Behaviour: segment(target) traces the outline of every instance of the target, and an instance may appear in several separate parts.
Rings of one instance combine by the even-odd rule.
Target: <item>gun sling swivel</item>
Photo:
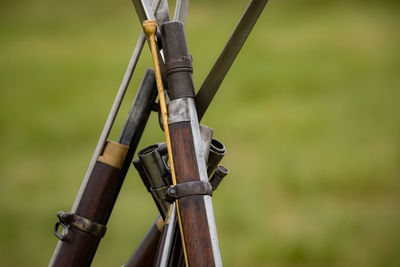
[[[61,241],[65,240],[68,233],[68,229],[71,228],[79,230],[93,235],[99,238],[101,238],[105,235],[107,227],[101,224],[92,221],[88,219],[75,214],[61,211],[56,214],[59,220],[56,224],[54,229],[54,233]],[[58,233],[58,229],[60,225],[65,229],[65,233]]]

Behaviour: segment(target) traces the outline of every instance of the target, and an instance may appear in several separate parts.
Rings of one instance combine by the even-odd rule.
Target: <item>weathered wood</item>
[[[83,217],[100,224],[106,225],[116,199],[116,194],[119,190],[123,181],[121,178],[121,170],[98,161],[95,165],[82,198],[77,208],[76,214]],[[100,241],[100,237],[74,229],[70,227],[67,235],[66,240],[62,241],[56,258],[54,259],[53,266],[89,266],[93,258]]]
[[[109,150],[105,149],[105,154],[100,156],[93,169],[75,211],[75,214],[103,225],[106,225],[109,218],[136,149],[151,111],[151,105],[155,102],[156,95],[154,73],[151,69],[147,69],[135,99],[118,143],[113,143],[113,146],[129,146],[129,150],[123,149],[113,149]],[[99,237],[74,229],[70,228],[65,241],[58,242],[49,266],[89,266],[93,258],[100,241]]]
[[[214,259],[210,236],[208,221],[205,209],[204,197],[199,195],[180,198],[178,202],[178,207],[182,225],[189,266],[215,266]],[[176,163],[175,171],[178,184],[183,182],[196,181],[200,180],[193,140],[193,136],[191,130],[191,126],[189,122],[181,122],[179,123],[170,124],[172,149],[174,159]]]
[[[165,56],[165,66],[170,96],[169,109],[169,126],[176,180],[177,184],[195,181],[208,181],[200,133],[199,125],[195,107],[191,57],[188,53],[183,24],[177,21],[164,23],[161,27],[163,36],[163,45]],[[178,199],[177,204],[184,251],[186,255],[185,260],[189,266],[221,266],[222,262],[220,254],[213,210],[210,196],[198,195],[190,195]]]

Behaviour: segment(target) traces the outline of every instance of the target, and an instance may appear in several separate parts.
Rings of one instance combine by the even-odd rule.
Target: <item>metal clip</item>
[[[57,214],[59,221],[55,225],[54,229],[54,233],[58,239],[64,241],[68,233],[69,228],[71,227],[78,230],[94,235],[101,238],[105,235],[106,230],[106,226],[100,224],[92,221],[88,219],[72,213],[67,213],[60,210]],[[63,231],[61,234],[57,231],[61,225],[63,227]]]
[[[65,224],[61,223],[63,222],[57,221],[54,227],[54,233],[57,238],[62,241],[64,241],[65,240],[68,233],[68,230],[69,226]],[[59,226],[62,226],[63,230],[61,234],[58,232]]]
[[[193,195],[208,195],[212,196],[213,191],[210,183],[205,181],[193,181],[189,182],[186,182],[182,183],[172,186],[169,187],[166,193],[165,199],[168,201],[172,202],[180,198]]]

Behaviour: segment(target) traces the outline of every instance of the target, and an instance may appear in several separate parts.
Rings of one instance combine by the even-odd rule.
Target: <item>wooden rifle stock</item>
[[[165,67],[170,94],[168,126],[169,125],[172,147],[177,185],[184,184],[188,185],[192,182],[208,182],[208,178],[201,141],[198,120],[194,100],[195,92],[192,77],[192,61],[187,49],[183,23],[176,21],[164,23],[161,27],[163,38],[163,47],[165,55]],[[210,195],[194,194],[186,196],[180,197],[177,202],[178,215],[180,219],[182,238],[187,264],[191,266],[223,266],[219,250],[218,239]]]
[[[171,175],[166,163],[164,159],[167,155],[167,150],[166,143],[159,143],[142,148],[138,153],[138,158],[133,160],[133,164],[137,170],[143,182],[149,193],[151,193],[156,204],[160,211],[161,216],[165,219],[167,205],[169,206],[164,197],[155,197],[153,191],[158,188],[170,185]],[[124,267],[153,266],[153,259],[146,262],[138,262],[135,258],[139,255],[145,253],[151,257],[151,251],[143,251],[143,247],[142,243],[148,244],[154,242],[151,246],[147,244],[147,247],[157,247],[158,238],[159,240],[157,254],[154,262],[154,266],[159,266],[164,259],[166,235],[167,229],[164,227],[161,237],[156,230],[155,224],[153,224],[139,246],[125,265]],[[170,255],[168,262],[168,266],[182,266],[184,260],[180,232],[175,219],[175,225],[168,224],[174,228],[172,244],[166,244],[171,246]],[[216,139],[212,139],[213,130],[205,125],[200,125],[200,131],[205,161],[214,166],[215,160],[215,155],[208,157],[209,153],[215,154],[215,145]],[[225,155],[225,150],[223,144],[218,141],[218,147],[223,149],[223,153],[216,153]],[[158,237],[154,238],[156,232]],[[219,163],[221,158],[217,159]]]
[[[134,101],[133,105],[118,142],[108,142],[102,154],[98,159],[95,165],[77,208],[75,214],[69,213],[65,215],[69,218],[73,217],[76,219],[72,222],[63,220],[64,217],[59,216],[60,221],[56,225],[55,233],[61,239],[57,245],[49,266],[89,266],[91,263],[100,241],[101,236],[92,231],[89,227],[80,225],[78,222],[87,220],[90,226],[102,228],[104,230],[111,213],[129,166],[134,154],[150,114],[152,105],[156,98],[156,94],[154,74],[153,70],[147,69]],[[62,225],[64,228],[62,235],[57,233],[57,226]]]

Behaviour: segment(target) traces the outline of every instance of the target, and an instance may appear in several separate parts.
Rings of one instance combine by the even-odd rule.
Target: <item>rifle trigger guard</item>
[[[93,235],[101,239],[105,234],[107,227],[101,224],[95,222],[88,219],[72,213],[68,213],[60,211],[56,214],[59,220],[55,225],[54,229],[54,233],[59,240],[64,241],[66,238],[70,227]],[[64,230],[61,234],[58,231],[59,226],[62,226]]]
[[[212,188],[211,184],[207,181],[193,181],[189,182],[186,182],[182,183],[169,187],[166,193],[165,197],[167,201],[172,202],[180,198],[193,195],[207,195],[212,196],[213,191]]]

